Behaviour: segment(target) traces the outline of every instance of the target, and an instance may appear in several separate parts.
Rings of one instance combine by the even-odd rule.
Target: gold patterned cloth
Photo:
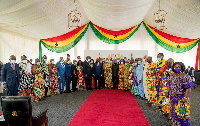
[[[104,72],[105,86],[107,88],[112,88],[113,87],[112,80],[112,64],[108,62],[104,64]]]
[[[120,64],[119,67],[119,82],[118,89],[124,90],[122,89],[124,89],[124,76],[125,64]]]

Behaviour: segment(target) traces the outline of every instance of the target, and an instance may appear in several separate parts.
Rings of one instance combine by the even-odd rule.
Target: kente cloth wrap
[[[43,76],[44,81],[42,82],[44,82],[44,86],[47,87],[48,87],[52,84],[49,83],[51,83],[50,80],[50,76],[48,66],[48,64],[44,63],[42,63],[41,68],[42,66]]]
[[[105,87],[110,88],[114,87],[113,86],[112,79],[112,64],[110,63],[105,63],[104,69],[105,67],[104,72],[105,86]]]
[[[35,74],[34,87],[34,91],[33,89],[34,93],[36,102],[37,100],[38,102],[40,98],[41,100],[44,96],[45,91],[44,90],[43,75],[42,73],[38,73],[40,74]],[[42,71],[41,67],[39,64],[36,69],[36,72],[38,72]]]
[[[58,76],[57,71],[58,73],[57,66],[56,64],[53,64],[51,70],[53,73],[50,74],[50,82],[51,80],[50,93],[51,95],[56,94],[58,92],[59,84],[58,80]]]
[[[83,73],[84,75],[83,71],[83,67],[79,65],[80,66],[77,66],[78,77],[77,81],[78,81],[77,85],[78,83],[78,90],[83,90],[84,88],[84,77]]]
[[[120,64],[119,67],[119,82],[118,89],[124,90],[122,89],[124,89],[124,76],[125,64]]]
[[[131,65],[129,64],[128,63],[125,67],[124,74],[124,90],[129,90],[130,88],[129,78],[130,74],[130,69]]]
[[[157,103],[155,102],[157,101],[155,97],[156,95],[156,90],[155,86],[156,76],[155,78],[156,70],[156,63],[154,62],[152,62],[148,64],[146,73],[147,79],[147,83],[148,97],[149,98],[148,101],[153,102]]]
[[[20,78],[21,84],[20,82],[19,88],[20,92],[24,90],[25,89],[33,89],[33,87],[34,79],[30,73],[28,73],[27,64],[21,63],[19,65],[20,74]]]

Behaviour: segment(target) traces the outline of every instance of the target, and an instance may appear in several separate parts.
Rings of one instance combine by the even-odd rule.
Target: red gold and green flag
[[[116,31],[105,29],[92,23],[91,21],[90,23],[91,27],[95,35],[101,40],[106,43],[111,44],[118,44],[123,42],[130,38],[138,29],[140,27],[141,23],[137,25],[127,29],[123,30]]]
[[[90,23],[86,24],[82,26],[75,29],[74,30],[62,35],[55,37],[45,39],[41,39],[39,43],[39,57],[41,61],[42,58],[42,49],[41,44],[49,50],[53,52],[60,53],[67,51],[74,47],[81,39],[85,34],[88,28],[89,24]]]
[[[172,52],[180,53],[185,52],[190,50],[197,45],[198,42],[200,41],[199,38],[195,39],[184,38],[171,35],[158,30],[154,28],[143,22],[144,25],[146,29],[149,34],[157,44],[158,44],[162,47]]]

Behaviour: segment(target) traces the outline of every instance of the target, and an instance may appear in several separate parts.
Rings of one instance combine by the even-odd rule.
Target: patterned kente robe
[[[161,88],[161,93],[163,94],[160,95],[161,99],[162,99],[160,103],[162,104],[162,111],[166,113],[170,113],[171,111],[170,98],[168,98],[166,97],[167,93],[167,89],[168,85],[167,84],[169,80],[169,77],[173,72],[171,68],[166,69],[163,73],[162,83]]]
[[[44,90],[43,75],[44,74],[40,73],[35,75],[34,86],[34,91],[35,101],[39,101],[39,99],[43,99],[45,91]],[[39,64],[37,68],[36,67],[36,72],[42,71],[41,68],[41,67]]]
[[[119,82],[118,89],[124,90],[122,89],[124,89],[124,76],[125,64],[120,64],[119,67]]]
[[[19,65],[20,74],[20,78],[21,82],[19,86],[20,94],[22,96],[30,96],[31,94],[31,90],[33,89],[34,79],[31,74],[31,73],[28,72],[27,64],[21,63]]]
[[[105,68],[104,72],[105,86],[105,87],[112,88],[113,87],[112,80],[112,64],[110,63],[105,63],[105,64],[104,68],[105,66],[104,70]]]
[[[57,94],[59,86],[58,77],[58,73],[57,75],[58,70],[57,69],[57,65],[55,64],[53,64],[51,70],[53,73],[51,74],[50,75],[51,86],[50,87],[50,94],[53,95],[53,94]]]
[[[130,89],[129,80],[130,73],[129,69],[130,71],[130,66],[132,65],[128,64],[125,66],[124,75],[124,90],[129,90]]]
[[[153,97],[153,93],[156,92],[155,83],[156,79],[155,75],[156,71],[156,63],[154,62],[152,62],[148,64],[146,73],[147,81],[147,85],[148,97],[148,101],[153,102],[154,102],[155,98],[155,94]]]
[[[156,64],[156,81],[155,86],[156,90],[156,94],[152,94],[155,95],[155,99],[154,100],[157,104],[162,105],[162,89],[161,88],[162,86],[163,72],[168,68],[166,64],[166,62],[164,59],[162,60]]]
[[[48,68],[48,64],[44,63],[42,65],[41,63],[42,70],[44,74],[43,75],[44,82],[43,80],[44,83],[44,86],[47,87],[49,87],[51,84],[50,80],[50,76]]]

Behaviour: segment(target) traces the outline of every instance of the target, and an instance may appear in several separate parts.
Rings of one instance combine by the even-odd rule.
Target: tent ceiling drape
[[[112,30],[121,30],[129,28],[138,24],[142,21],[152,26],[154,25],[153,20],[153,15],[159,8],[158,0],[92,0],[75,0],[75,4],[73,0],[9,0],[0,0],[0,28],[6,30],[12,31],[26,36],[38,39],[45,38],[50,38],[56,36],[58,36],[73,30],[68,28],[68,13],[75,9],[75,5],[77,6],[77,10],[82,13],[82,24],[86,24],[90,21],[101,27]],[[177,36],[187,38],[199,38],[200,34],[200,25],[199,21],[200,11],[200,0],[160,0],[161,9],[164,9],[167,13],[167,28],[164,32]]]

